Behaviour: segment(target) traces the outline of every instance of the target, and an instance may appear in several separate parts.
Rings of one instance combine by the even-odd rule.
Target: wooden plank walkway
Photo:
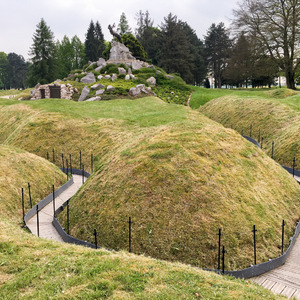
[[[276,294],[280,294],[286,296],[290,298],[300,299],[300,235],[299,235],[289,257],[284,265],[278,268],[257,277],[251,278],[250,280],[257,283],[262,286],[270,290]]]
[[[64,242],[60,236],[57,232],[55,228],[52,224],[53,218],[53,202],[51,202],[39,212],[39,237],[51,239],[61,242]],[[73,196],[82,185],[82,176],[73,174],[73,179],[74,183],[59,196],[55,198],[55,205],[56,209],[58,208],[65,202]],[[35,214],[27,223],[28,227],[34,235],[37,235],[37,218]]]

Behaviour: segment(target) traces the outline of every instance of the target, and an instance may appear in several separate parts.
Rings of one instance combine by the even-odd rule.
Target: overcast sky
[[[201,40],[212,23],[224,22],[226,26],[230,26],[230,20],[232,17],[232,10],[237,7],[237,0],[101,0],[0,0],[0,8],[1,12],[0,23],[0,52],[8,53],[13,52],[24,56],[25,60],[29,58],[28,53],[29,49],[32,44],[32,37],[41,18],[43,18],[54,34],[56,40],[61,40],[65,34],[70,38],[76,35],[84,42],[85,37],[90,21],[99,21],[106,40],[112,40],[107,28],[109,24],[118,23],[122,12],[126,14],[129,23],[132,28],[136,28],[136,13],[140,10],[144,11],[148,10],[151,18],[154,20],[154,26],[158,26],[163,22],[163,18],[167,16],[170,12],[175,15],[180,19],[187,22],[195,31]]]

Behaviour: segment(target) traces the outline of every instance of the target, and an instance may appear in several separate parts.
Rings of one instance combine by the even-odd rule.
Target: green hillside
[[[300,95],[296,92],[290,92],[284,89],[265,92],[269,99],[258,97],[251,97],[239,95],[237,96],[233,95],[220,97],[210,101],[198,110],[210,118],[219,122],[225,126],[231,128],[250,136],[250,128],[252,125],[252,135],[255,139],[259,140],[259,129],[261,135],[264,139],[263,146],[266,152],[271,156],[272,143],[274,140],[274,159],[281,164],[292,167],[293,158],[295,157],[298,162],[300,161],[300,103]]]
[[[90,165],[90,154],[94,154],[96,171],[71,204],[71,234],[85,240],[92,240],[93,228],[99,228],[101,244],[111,249],[127,249],[127,220],[130,215],[133,220],[133,249],[135,253],[144,253],[153,257],[184,262],[203,267],[216,267],[217,257],[217,233],[220,226],[224,232],[223,241],[229,251],[226,268],[234,269],[245,267],[252,263],[252,225],[256,225],[258,229],[258,261],[262,262],[279,255],[280,234],[282,218],[288,222],[287,234],[292,235],[298,216],[299,188],[290,176],[262,152],[234,131],[223,127],[194,111],[183,106],[168,104],[154,97],[133,100],[116,100],[108,102],[80,103],[63,100],[43,100],[18,103],[9,106],[5,100],[0,108],[0,127],[7,126],[0,142],[13,145],[44,157],[55,148],[57,164],[61,153],[72,154],[73,166],[78,165],[79,150],[83,151],[83,162],[88,170]]]
[[[216,297],[227,299],[246,297],[250,299],[256,297],[270,299],[278,299],[269,292],[248,282],[220,276],[212,273],[206,272],[177,263],[171,263],[129,254],[125,252],[108,252],[104,250],[93,250],[38,238],[28,233],[20,227],[22,215],[20,196],[20,186],[26,187],[27,181],[31,183],[34,203],[51,192],[51,184],[59,185],[65,182],[65,176],[54,165],[39,157],[16,148],[0,145],[0,168],[7,175],[0,178],[0,250],[0,299],[7,299],[108,299],[195,299],[199,298],[212,299]]]

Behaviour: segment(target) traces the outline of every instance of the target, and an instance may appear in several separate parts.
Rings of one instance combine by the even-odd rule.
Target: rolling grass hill
[[[274,140],[274,159],[281,164],[292,167],[293,158],[296,157],[299,168],[300,154],[300,95],[296,92],[283,89],[281,90],[276,90],[265,92],[265,98],[261,97],[250,97],[246,95],[232,95],[220,97],[210,101],[205,105],[200,107],[199,111],[210,118],[219,122],[225,126],[231,128],[250,136],[250,126],[252,126],[252,135],[255,139],[259,140],[259,129],[264,140],[263,145],[266,152],[271,156],[272,143]]]
[[[130,254],[123,252],[109,252],[105,250],[93,250],[38,238],[26,232],[20,225],[22,214],[20,198],[20,186],[25,187],[30,180],[34,203],[51,192],[51,185],[54,181],[57,186],[65,182],[65,176],[54,165],[39,157],[11,146],[0,145],[0,168],[4,175],[0,179],[0,284],[0,298],[4,300],[21,299],[153,299],[195,299],[202,298],[209,299],[220,298],[224,299],[241,298],[249,298],[280,299],[264,289],[248,282],[218,275],[177,263],[170,263]]]
[[[0,101],[0,128],[7,127],[1,135],[1,143],[13,145],[44,157],[55,147],[57,164],[61,153],[72,154],[73,166],[78,165],[78,151],[82,150],[85,169],[89,169],[90,153],[94,154],[96,171],[71,203],[71,234],[85,240],[92,240],[93,229],[98,228],[101,237],[99,242],[107,248],[127,249],[127,220],[130,215],[133,220],[133,249],[135,253],[143,253],[158,258],[184,262],[203,267],[216,267],[217,257],[217,233],[220,226],[224,231],[223,241],[229,252],[226,267],[232,269],[245,267],[252,263],[252,225],[256,225],[258,229],[258,262],[280,255],[280,235],[282,218],[288,222],[287,235],[291,236],[298,218],[299,187],[290,176],[260,150],[246,141],[233,130],[224,128],[195,111],[182,106],[168,104],[154,97],[133,100],[116,100],[109,102],[79,103],[61,100],[43,100],[10,104],[6,101]]]

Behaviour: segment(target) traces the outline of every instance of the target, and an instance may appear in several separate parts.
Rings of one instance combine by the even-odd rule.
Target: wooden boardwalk
[[[62,238],[60,237],[52,223],[53,219],[53,202],[51,202],[40,211],[39,212],[39,236],[45,238],[52,239],[58,241],[63,242]],[[66,190],[59,196],[55,200],[55,205],[56,209],[58,208],[75,194],[82,184],[82,176],[73,174],[73,179],[74,183]],[[37,218],[35,214],[27,223],[28,227],[34,235],[37,235]]]

